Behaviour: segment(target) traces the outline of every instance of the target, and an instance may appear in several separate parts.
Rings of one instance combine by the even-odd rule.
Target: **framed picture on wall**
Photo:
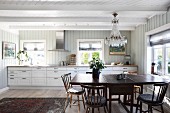
[[[7,59],[16,58],[16,44],[15,43],[7,42],[2,42],[2,57],[3,59]]]
[[[124,44],[115,44],[117,45],[110,46],[109,49],[109,54],[112,55],[125,55],[126,53],[126,45]]]

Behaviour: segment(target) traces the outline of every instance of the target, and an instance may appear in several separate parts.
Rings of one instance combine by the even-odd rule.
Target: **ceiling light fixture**
[[[111,33],[108,39],[106,36],[105,43],[107,45],[112,46],[122,44],[126,44],[127,42],[127,38],[126,40],[125,36],[121,36],[120,32],[118,28],[118,25],[119,19],[118,19],[115,17],[119,14],[115,13],[112,14],[114,17],[112,21],[112,25],[113,24]]]

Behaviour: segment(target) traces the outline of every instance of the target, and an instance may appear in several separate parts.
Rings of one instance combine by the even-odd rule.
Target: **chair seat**
[[[84,90],[81,88],[70,88],[70,90],[69,88],[67,92],[69,93],[76,94],[80,94],[84,93]]]
[[[91,96],[89,97],[85,97],[86,103],[88,106],[89,104],[89,99],[91,101],[90,104],[91,105],[101,106],[105,106],[107,101],[105,97],[99,96],[98,98],[95,96]]]
[[[156,99],[155,97],[152,102],[152,98],[152,94],[141,94],[138,96],[138,100],[143,101],[145,103],[152,104],[156,104],[157,105],[162,104],[162,103],[156,100]]]

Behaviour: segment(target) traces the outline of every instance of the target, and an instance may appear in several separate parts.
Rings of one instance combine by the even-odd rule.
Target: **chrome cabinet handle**
[[[15,75],[11,75],[9,76],[13,76]]]
[[[122,69],[126,69],[128,68],[124,68]]]
[[[53,79],[57,79],[59,78],[55,78]]]
[[[23,78],[21,79],[25,79],[27,78]]]
[[[59,71],[54,71],[54,73],[57,73]]]
[[[9,79],[13,79],[15,78],[11,78]]]
[[[21,72],[25,72],[27,71],[23,71]]]
[[[55,68],[53,69],[57,69],[59,68]]]

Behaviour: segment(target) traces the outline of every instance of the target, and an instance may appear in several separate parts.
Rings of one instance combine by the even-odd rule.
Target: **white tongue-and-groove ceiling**
[[[163,14],[167,12],[168,6],[170,6],[170,0],[0,0],[0,21],[2,25],[7,25],[11,29],[16,29],[20,30],[29,29],[44,29],[67,30],[111,30],[112,25],[111,21],[113,17],[112,15],[113,11],[118,13],[119,23],[119,30],[134,30],[136,26],[146,23],[148,18],[153,17],[151,16]]]

